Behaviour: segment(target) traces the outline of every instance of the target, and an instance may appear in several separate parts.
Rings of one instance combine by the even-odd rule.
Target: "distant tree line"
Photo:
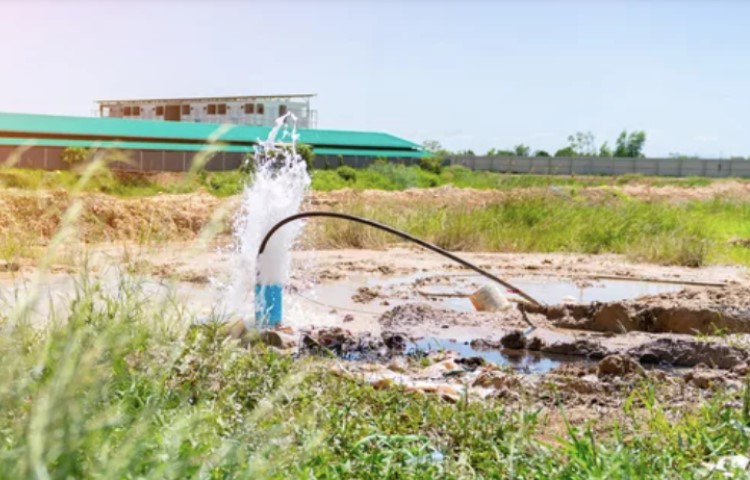
[[[616,140],[613,150],[606,141],[598,147],[594,134],[590,131],[584,132],[580,131],[568,136],[568,144],[555,152],[554,157],[600,157],[604,158],[619,157],[642,158],[647,134],[643,131],[622,131]],[[486,156],[497,157],[551,157],[550,153],[544,150],[532,150],[530,146],[523,144],[519,144],[510,149],[502,149],[492,148],[486,152]],[[473,156],[476,154],[471,150],[451,152],[444,149],[437,140],[428,140],[423,143],[423,149],[440,157],[448,155],[456,155]]]

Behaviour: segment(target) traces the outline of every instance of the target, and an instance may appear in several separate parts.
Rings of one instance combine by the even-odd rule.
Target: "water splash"
[[[254,158],[255,171],[252,182],[246,186],[242,196],[241,205],[233,225],[235,244],[233,267],[229,287],[226,294],[225,309],[230,312],[246,312],[253,304],[253,296],[256,280],[256,271],[260,272],[260,281],[264,284],[287,284],[291,263],[291,250],[303,226],[300,222],[294,222],[283,227],[276,233],[257,264],[256,256],[263,237],[272,226],[285,217],[299,212],[311,182],[306,164],[296,150],[298,135],[296,131],[296,117],[289,113],[278,119],[266,140],[257,142]],[[291,120],[292,128],[287,125],[287,119]]]

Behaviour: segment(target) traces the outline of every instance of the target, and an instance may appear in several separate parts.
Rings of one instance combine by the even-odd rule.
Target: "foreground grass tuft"
[[[214,322],[194,327],[173,303],[152,300],[137,282],[124,278],[112,292],[83,278],[76,297],[66,306],[64,318],[53,318],[41,330],[30,327],[23,317],[4,320],[0,348],[4,357],[0,369],[0,440],[0,470],[2,478],[369,478],[373,479],[484,478],[644,478],[706,476],[700,465],[723,456],[746,451],[750,446],[747,394],[735,397],[718,394],[698,407],[674,411],[658,401],[658,385],[644,384],[625,401],[620,419],[570,426],[561,436],[550,438],[545,426],[549,413],[566,413],[553,405],[542,411],[538,405],[500,400],[462,401],[454,405],[431,396],[414,396],[396,388],[383,390],[328,373],[329,360],[296,360],[257,345],[245,348],[226,338],[221,327]]]

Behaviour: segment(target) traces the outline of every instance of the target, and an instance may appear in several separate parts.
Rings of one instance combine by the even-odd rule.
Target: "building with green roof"
[[[145,171],[184,171],[189,169],[195,155],[206,151],[210,152],[211,158],[206,165],[207,170],[229,170],[238,168],[247,154],[253,152],[257,142],[267,138],[271,128],[264,126],[228,125],[114,118],[80,117],[7,113],[0,113],[0,162],[14,161],[17,166],[30,168],[63,169],[68,167],[62,159],[62,152],[67,148],[74,147],[115,151],[122,153],[129,161],[116,163],[117,168]],[[344,164],[357,167],[366,166],[377,158],[413,163],[425,155],[417,144],[386,133],[315,129],[297,129],[298,142],[310,145],[315,153],[315,167]],[[277,141],[291,142],[291,133],[288,128],[277,137]]]

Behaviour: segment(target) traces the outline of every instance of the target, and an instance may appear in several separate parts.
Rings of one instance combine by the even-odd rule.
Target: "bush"
[[[444,159],[440,156],[434,156],[430,157],[424,157],[420,159],[419,165],[423,170],[437,174],[441,173],[443,169]]]
[[[88,149],[80,147],[68,147],[63,150],[61,156],[62,160],[69,165],[74,165],[82,163],[89,157],[90,153]]]
[[[354,168],[347,166],[342,166],[337,169],[337,174],[344,180],[348,182],[352,182],[356,181],[357,176],[357,172]]]
[[[313,151],[312,147],[306,144],[300,143],[296,145],[296,153],[306,162],[308,172],[312,171],[315,155]]]

